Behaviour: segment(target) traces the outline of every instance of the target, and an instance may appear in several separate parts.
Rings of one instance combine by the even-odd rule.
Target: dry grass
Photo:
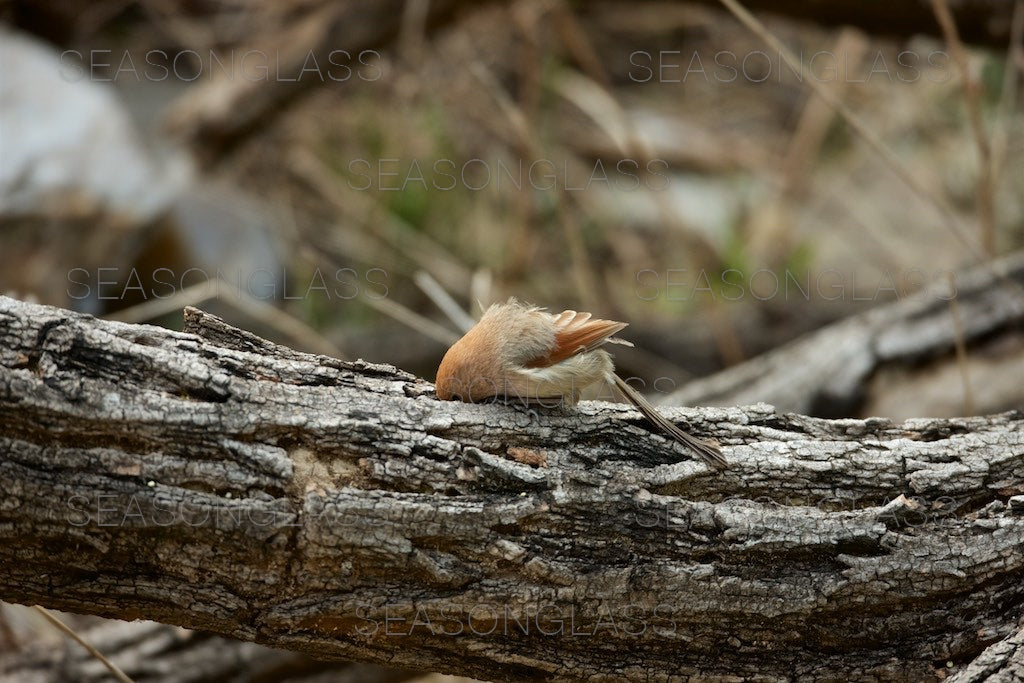
[[[280,266],[301,284],[310,271],[354,270],[360,295],[342,300],[312,296],[279,303],[284,316],[266,324],[308,334],[317,348],[327,349],[319,335],[351,355],[392,362],[429,377],[447,340],[483,305],[512,295],[550,307],[573,307],[633,321],[631,331],[653,354],[622,357],[628,367],[681,379],[745,359],[825,321],[923,285],[992,249],[1008,252],[1024,243],[1024,155],[1017,99],[1024,11],[1017,2],[1012,45],[1006,55],[967,49],[944,20],[948,44],[922,38],[899,44],[848,30],[834,32],[751,16],[734,0],[722,0],[737,19],[702,6],[603,3],[581,9],[560,1],[526,1],[475,8],[438,30],[429,29],[427,3],[407,2],[393,46],[380,49],[380,78],[326,84],[305,95],[220,158],[217,173],[288,218],[275,223],[283,247]],[[229,50],[274,43],[278,28],[304,26],[331,8],[320,0],[212,4],[201,17],[161,0],[145,0],[139,13],[120,16],[112,3],[90,14],[87,38],[100,45],[117,31],[126,46]],[[723,273],[814,279],[834,271],[843,275],[841,296],[763,296],[746,281],[743,297],[731,298]],[[750,59],[748,72],[728,81],[714,59],[723,54]],[[386,272],[386,304],[366,296],[379,293],[365,277],[373,268]],[[653,70],[663,56],[665,81],[638,79],[637,54]],[[540,161],[543,174],[517,183],[500,169],[527,169]],[[948,56],[904,69],[896,61],[906,54]],[[807,58],[822,51],[842,57],[836,64]],[[615,171],[627,159],[636,175]],[[884,287],[895,272],[897,292]]]

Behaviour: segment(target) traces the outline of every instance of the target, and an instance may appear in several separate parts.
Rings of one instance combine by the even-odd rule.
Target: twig
[[[178,291],[169,296],[148,301],[111,314],[108,319],[131,323],[139,323],[179,311],[186,306],[195,306],[212,299],[223,301],[243,313],[275,330],[295,343],[313,351],[338,358],[345,358],[343,352],[332,342],[304,322],[266,302],[237,291],[235,286],[219,278],[213,278]]]
[[[589,77],[598,83],[606,90],[610,90],[612,86],[612,81],[602,63],[598,51],[582,26],[572,8],[566,0],[558,0],[550,10],[553,28],[562,43],[579,66]]]
[[[112,673],[115,678],[123,683],[133,683],[132,679],[127,676],[122,670],[77,633],[72,629],[57,618],[44,608],[38,605],[33,605],[33,608],[41,614],[44,618],[79,644],[104,665]]]
[[[808,77],[806,82],[817,94],[836,110],[856,134],[860,136],[883,160],[904,183],[920,197],[930,202],[939,211],[944,224],[967,249],[977,262],[981,263],[1021,300],[1024,300],[1024,286],[1009,277],[1002,261],[993,261],[980,249],[960,223],[944,198],[927,187],[905,168],[894,153],[885,145],[877,134],[866,126],[834,93],[820,84],[812,77]],[[777,38],[758,20],[736,0],[720,0],[742,23],[781,55],[791,68],[802,76],[807,76],[807,67]],[[1021,62],[1020,67],[1024,71],[1024,50],[1018,54]]]
[[[338,247],[338,251],[358,251],[364,262],[381,264],[380,252],[387,255],[388,260],[398,262],[406,273],[413,270],[398,259],[406,259],[421,269],[429,271],[449,288],[459,290],[468,282],[471,274],[468,268],[447,249],[391,212],[383,209],[357,189],[346,190],[345,184],[338,181],[335,175],[322,160],[305,150],[298,150],[290,157],[289,169],[298,178],[312,186],[321,198],[349,220],[339,226],[346,239],[345,249]],[[316,241],[307,235],[311,242],[317,243],[330,236],[315,235]]]
[[[107,319],[134,324],[146,322],[169,314],[178,312],[186,306],[196,306],[217,297],[217,287],[214,281],[208,279],[201,282],[179,290],[168,296],[151,299],[124,309],[105,315]]]
[[[412,276],[415,283],[449,319],[458,328],[465,333],[475,324],[475,320],[467,313],[461,307],[448,293],[435,278],[425,271],[419,270]]]
[[[823,100],[811,97],[805,104],[790,140],[782,164],[782,195],[797,194],[802,190],[813,160],[817,157],[835,113]],[[843,28],[832,48],[842,59],[832,86],[838,96],[844,92],[849,82],[849,70],[860,64],[868,46],[863,34],[853,28]]]
[[[956,218],[953,211],[944,198],[918,180],[902,163],[892,150],[888,148],[878,135],[865,124],[833,91],[817,82],[813,75],[808,74],[806,65],[755,17],[736,0],[719,0],[723,5],[742,23],[781,56],[793,71],[799,73],[811,89],[839,114],[856,134],[864,140],[883,160],[900,179],[917,195],[933,205],[939,211],[945,225],[979,262],[985,260],[985,255]]]
[[[1000,101],[997,110],[996,122],[993,127],[991,146],[992,150],[992,180],[993,188],[998,188],[1001,176],[1004,168],[1009,141],[1009,133],[1011,126],[1011,117],[1016,105],[1018,74],[1017,64],[1021,65],[1020,71],[1024,71],[1024,0],[1017,0],[1011,21],[1010,38],[1005,63]]]
[[[423,59],[427,19],[429,14],[429,0],[409,0],[405,3],[402,14],[398,42],[399,51],[403,58],[411,64],[420,63]]]
[[[491,269],[481,268],[474,272],[470,282],[470,302],[481,302],[480,307],[481,311],[487,307],[482,302],[491,302],[493,299],[493,275]]]
[[[963,400],[965,415],[970,416],[974,415],[974,401],[969,379],[964,328],[956,295],[956,285],[953,275],[949,273],[948,278],[950,290],[953,294],[949,301],[954,330],[953,339],[959,369],[963,386]]]
[[[961,74],[968,116],[978,152],[979,174],[977,190],[977,207],[981,245],[990,256],[995,254],[995,213],[991,147],[982,122],[980,99],[980,85],[971,73],[967,53],[959,36],[956,24],[946,0],[931,0],[932,7],[953,57]]]
[[[563,233],[570,260],[577,297],[587,308],[596,308],[597,278],[589,259],[586,247],[578,223],[567,215],[567,202],[563,201],[569,193],[562,191],[558,193],[559,200],[555,202],[555,208]],[[479,61],[475,61],[470,64],[470,71],[483,84],[504,114],[519,138],[519,144],[530,155],[539,158],[540,144],[530,127],[524,113],[511,99],[493,73]],[[559,176],[556,187],[565,187],[565,179],[555,170],[554,175]]]
[[[391,299],[383,298],[372,298],[364,296],[360,299],[370,306],[429,338],[449,346],[459,339],[459,335]]]
[[[20,650],[20,644],[13,630],[8,623],[4,611],[4,604],[0,601],[0,649],[11,651],[15,651]]]
[[[586,114],[600,128],[620,153],[629,157],[637,164],[641,177],[646,181],[651,180],[649,164],[656,159],[652,147],[608,86],[610,81],[601,69],[589,68],[590,76],[574,73],[559,76],[554,85],[559,94]],[[708,240],[685,223],[671,201],[669,193],[651,188],[648,184],[648,192],[665,227],[677,229],[686,242],[685,246],[695,263],[709,269],[717,269],[720,259],[717,250]],[[556,8],[561,24],[574,27],[571,31],[563,32],[563,41],[568,40],[567,49],[584,54],[597,53],[585,31],[583,31],[567,3],[560,1]],[[713,326],[716,344],[723,358],[742,361],[742,353],[736,342],[738,338],[736,331],[727,317],[717,312],[711,314],[720,323]],[[712,303],[712,309],[718,306],[717,301]]]

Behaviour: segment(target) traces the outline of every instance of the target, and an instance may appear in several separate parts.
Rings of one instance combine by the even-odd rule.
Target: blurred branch
[[[968,55],[959,35],[958,29],[947,0],[931,0],[933,10],[941,27],[948,47],[961,75],[965,103],[978,154],[977,212],[978,216],[979,238],[982,247],[989,256],[995,255],[995,195],[991,146],[982,120],[981,103],[981,85],[970,67]]]
[[[929,4],[910,0],[886,3],[859,2],[848,0],[809,3],[798,0],[749,0],[744,3],[747,7],[818,24],[836,26],[851,25],[875,35],[907,38],[921,33],[942,38],[942,32]],[[1008,40],[1012,3],[1004,0],[953,0],[950,4],[951,13],[958,27],[962,40],[968,43],[1003,48]],[[721,0],[694,0],[697,4],[718,5]]]
[[[808,178],[814,167],[819,155],[829,127],[834,120],[836,112],[820,98],[810,96],[804,106],[790,140],[782,163],[781,186],[773,200],[778,201],[780,196],[799,194],[805,190]],[[850,29],[841,30],[830,52],[840,56],[836,75],[829,85],[836,93],[837,98],[842,99],[845,91],[850,86],[851,72],[860,63],[868,49],[869,44],[863,33]]]
[[[450,345],[457,341],[460,335],[441,325],[413,311],[407,307],[389,298],[364,296],[361,300],[371,307],[382,313],[403,324],[426,337],[446,346]]]
[[[462,291],[467,289],[472,277],[471,270],[431,236],[418,229],[361,192],[348,188],[334,176],[324,163],[300,148],[290,155],[288,169],[298,179],[307,184],[340,215],[339,224],[328,229],[309,229],[302,236],[320,252],[338,265],[345,262],[345,257],[355,256],[367,264],[412,276],[418,269],[428,272],[449,290]]]
[[[213,278],[185,288],[165,297],[154,298],[137,305],[111,313],[106,318],[131,323],[140,323],[150,321],[189,306],[197,306],[212,300],[225,302],[241,313],[245,314],[274,330],[301,347],[336,357],[345,357],[344,353],[332,342],[301,320],[278,308],[266,300],[259,299],[243,291],[238,287],[220,278]]]
[[[848,107],[838,94],[807,73],[808,68],[802,59],[798,59],[775,35],[738,0],[719,0],[739,21],[760,38],[773,50],[777,52],[788,64],[824,102],[834,109],[855,134],[874,150],[890,169],[918,197],[934,207],[947,228],[978,261],[984,260],[986,256],[962,225],[944,196],[921,181],[917,176],[884,142],[879,135]]]
[[[474,326],[476,320],[463,309],[448,293],[439,282],[426,271],[420,271],[414,272],[413,279],[416,284],[446,316],[460,332],[465,333]]]
[[[1007,151],[1009,147],[1010,131],[1013,121],[1013,114],[1016,109],[1019,76],[1024,73],[1024,0],[1015,0],[1009,45],[1007,51],[1002,82],[1000,99],[992,135],[992,183],[997,192],[1000,183],[1007,158]]]
[[[569,211],[569,206],[578,201],[571,192],[565,191],[566,183],[555,167],[553,175],[560,177],[553,190],[556,217],[561,228],[567,259],[571,265],[571,271],[576,296],[583,308],[596,309],[599,296],[597,284],[598,279],[584,239],[579,216]],[[517,136],[513,146],[519,148],[524,158],[539,159],[544,158],[543,147],[538,131],[533,128],[524,112],[506,91],[493,72],[481,60],[469,64],[469,69],[491,96]]]
[[[375,2],[320,2],[308,10],[287,18],[287,23],[261,42],[236,47],[243,54],[257,53],[267,56],[268,73],[254,77],[250,74],[236,74],[231,78],[213,78],[190,90],[172,106],[166,117],[166,125],[194,151],[201,162],[209,166],[218,162],[226,151],[272,123],[278,115],[317,87],[339,85],[318,70],[316,76],[300,77],[309,64],[338,65],[342,50],[346,53],[352,79],[360,65],[359,54],[365,51],[382,50],[401,34],[407,0],[380,0]],[[419,21],[424,30],[434,30],[452,20],[460,8],[480,4],[453,0],[432,0]]]
[[[985,264],[947,280],[942,279],[926,290],[904,293],[901,300],[849,317],[741,364],[691,382],[661,401],[668,405],[725,405],[768,400],[780,410],[829,415],[853,415],[867,393],[867,383],[884,366],[922,362],[955,349],[958,328],[951,316],[949,300],[955,296],[964,341],[969,343],[981,340],[1000,330],[1013,330],[1024,324],[1024,304],[1014,288],[1010,288]],[[1018,285],[1024,283],[1024,251],[1000,260],[996,268]]]
[[[954,346],[956,353],[957,362],[961,375],[963,387],[963,409],[962,414],[969,416],[975,414],[975,405],[970,380],[970,375],[968,367],[966,341],[957,297],[952,297],[949,302],[951,318],[953,323]],[[957,291],[954,277],[950,273],[948,279],[950,291]]]
[[[132,681],[117,665],[112,662],[82,636],[44,608],[34,604],[33,608],[51,624],[76,642],[89,653],[89,655],[99,662],[121,683],[132,683]]]

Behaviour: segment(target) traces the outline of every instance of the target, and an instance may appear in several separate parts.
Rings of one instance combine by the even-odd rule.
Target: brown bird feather
[[[629,323],[593,318],[590,313],[566,310],[556,316],[538,307],[525,306],[511,298],[507,303],[492,305],[473,328],[450,348],[442,360],[437,372],[436,391],[439,398],[446,400],[456,399],[469,402],[510,395],[527,402],[544,403],[551,398],[574,406],[585,387],[599,381],[608,382],[662,432],[693,451],[712,467],[720,469],[728,466],[718,448],[686,433],[665,417],[641,395],[615,374],[611,356],[600,347],[610,343],[632,346],[629,342],[613,336],[625,328]]]

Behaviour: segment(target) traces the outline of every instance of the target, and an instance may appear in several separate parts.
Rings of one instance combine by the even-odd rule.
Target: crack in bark
[[[312,654],[493,678],[744,677],[774,680],[822,674],[849,679],[935,679],[935,662],[967,660],[997,640],[1014,637],[1024,613],[1024,514],[1008,500],[1024,491],[1024,413],[954,420],[827,420],[775,413],[766,405],[686,410],[686,422],[720,440],[734,468],[719,475],[638,426],[639,414],[627,407],[584,401],[577,410],[524,414],[504,406],[437,402],[430,385],[386,366],[306,355],[268,343],[193,309],[186,314],[203,337],[119,324],[0,298],[0,383],[0,598],[123,618],[143,616]],[[169,383],[224,391],[225,402],[194,401],[165,390]],[[518,461],[511,447],[543,454],[544,467]],[[40,352],[38,367],[27,368],[24,357]],[[415,619],[430,616],[440,633]]]

